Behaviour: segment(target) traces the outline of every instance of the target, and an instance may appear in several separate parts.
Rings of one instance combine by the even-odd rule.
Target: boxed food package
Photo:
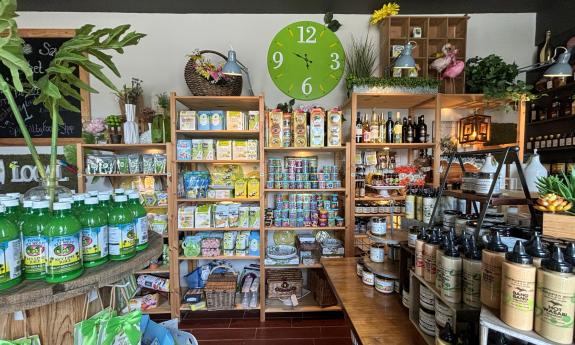
[[[210,238],[206,238],[202,239],[201,244],[201,254],[206,257],[219,256],[221,255],[221,238],[213,237],[208,237]]]
[[[278,109],[268,112],[268,147],[282,147],[283,125],[283,112]]]
[[[256,228],[260,227],[260,207],[258,206],[250,206],[249,211],[249,227]]]
[[[223,236],[223,245],[224,255],[229,255],[224,251],[230,250],[234,251],[232,250],[235,248],[236,240],[238,233],[237,231],[226,231]],[[234,253],[230,254],[233,255],[233,254]]]
[[[248,141],[247,139],[246,158],[248,160],[257,160],[258,158],[259,144],[257,139],[249,139]]]
[[[247,158],[247,140],[234,140],[233,143],[233,159],[236,160],[246,160]]]
[[[203,160],[203,140],[201,139],[192,139],[191,159],[194,160]]]
[[[333,109],[328,112],[327,123],[327,146],[332,147],[338,147],[342,145],[342,112],[337,109]]]
[[[250,198],[258,199],[260,195],[260,181],[258,177],[252,177],[248,179],[247,184],[247,197]]]
[[[195,206],[183,206],[178,209],[178,228],[194,228],[195,226],[194,222]]]
[[[288,147],[292,146],[292,114],[290,113],[284,113],[283,116],[283,124],[282,128],[283,132],[282,137],[282,146],[284,147]]]
[[[228,223],[229,227],[238,227],[239,221],[239,212],[240,204],[238,203],[233,203],[233,202],[228,204]]]
[[[247,228],[249,227],[250,223],[250,207],[248,206],[240,206],[238,210],[239,211],[238,218],[238,227]]]
[[[218,160],[231,160],[232,158],[232,140],[217,140],[216,145],[216,156]]]
[[[245,128],[244,124],[245,120],[245,115],[243,112],[237,111],[227,111],[226,114],[226,129],[229,130],[244,130]]]
[[[224,122],[224,116],[223,111],[216,110],[211,112],[210,121],[210,130],[221,130],[225,129]]]
[[[176,150],[177,156],[177,160],[191,160],[192,158],[192,140],[184,139],[178,139],[177,144]]]
[[[248,114],[248,130],[258,131],[259,129],[259,111],[249,111]]]
[[[213,220],[214,227],[219,228],[226,228],[229,226],[228,217],[228,204],[224,203],[219,203],[214,205]]]
[[[200,130],[209,130],[210,128],[210,112],[208,111],[199,111],[197,115],[198,119],[197,120],[197,129]]]
[[[194,220],[195,222],[195,228],[207,228],[211,227],[212,211],[212,206],[208,204],[204,205],[198,205],[195,210]]]
[[[243,178],[237,178],[234,184],[234,194],[236,198],[246,198],[247,196],[247,183],[245,179]]]
[[[296,110],[293,115],[293,147],[307,147],[308,143],[307,136],[308,131],[307,130],[307,113],[300,110]]]
[[[179,129],[182,130],[196,130],[196,124],[197,116],[196,111],[184,110],[179,112]]]
[[[207,197],[211,199],[222,199],[231,198],[233,197],[232,192],[232,190],[228,189],[213,189],[209,188],[207,193]]]
[[[214,144],[215,140],[213,139],[203,139],[202,142],[202,150],[203,160],[214,160],[215,158],[215,149]]]
[[[310,117],[310,147],[324,147],[324,135],[325,115],[323,110],[319,108],[314,108],[316,109],[312,109]]]
[[[240,231],[237,236],[235,246],[236,251],[240,250],[241,251],[247,250],[249,247],[249,239],[250,231]]]

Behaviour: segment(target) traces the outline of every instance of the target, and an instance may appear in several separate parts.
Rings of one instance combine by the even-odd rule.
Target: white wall
[[[239,60],[249,67],[255,93],[265,93],[267,106],[274,106],[279,102],[284,102],[289,99],[275,87],[267,72],[266,57],[269,44],[275,34],[283,27],[292,22],[302,20],[323,21],[323,15],[312,14],[166,14],[24,12],[17,19],[20,28],[75,28],[89,22],[103,28],[128,23],[136,30],[148,34],[138,46],[128,48],[125,54],[117,57],[115,61],[123,76],[121,80],[113,79],[118,85],[129,82],[132,76],[143,79],[146,103],[151,104],[153,95],[160,92],[174,90],[180,94],[190,94],[184,82],[183,72],[187,54],[196,49],[211,49],[225,53],[231,43],[237,52]],[[468,27],[468,57],[483,56],[493,53],[500,55],[508,62],[514,61],[521,66],[530,64],[534,50],[535,20],[537,16],[533,13],[516,14],[472,14]],[[361,37],[368,33],[378,47],[379,34],[374,26],[368,25],[369,15],[334,15],[344,24],[337,33],[346,49],[352,36]],[[92,96],[92,116],[101,117],[118,112],[115,98],[99,82],[91,82],[101,93]],[[326,97],[312,103],[328,107],[339,105],[346,99],[343,83]]]

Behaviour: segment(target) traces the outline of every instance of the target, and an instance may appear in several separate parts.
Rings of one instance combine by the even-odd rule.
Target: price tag
[[[24,320],[24,315],[23,311],[18,311],[14,312],[14,319],[15,321],[19,321]]]
[[[292,304],[294,307],[298,306],[299,302],[295,294],[292,294],[290,297]]]
[[[93,288],[88,294],[88,303],[89,303],[97,299],[98,298],[98,294],[96,288]]]

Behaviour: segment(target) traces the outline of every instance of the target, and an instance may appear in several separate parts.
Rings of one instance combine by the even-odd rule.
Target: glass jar
[[[483,172],[478,174],[478,178],[476,180],[475,186],[475,190],[476,194],[481,195],[488,195],[490,188],[493,183],[495,177],[495,173],[487,173]],[[493,191],[493,195],[497,195],[500,194],[500,184],[496,182]]]
[[[464,172],[462,180],[461,189],[464,192],[470,193],[474,193],[475,191],[475,186],[477,178],[477,173],[471,172]]]

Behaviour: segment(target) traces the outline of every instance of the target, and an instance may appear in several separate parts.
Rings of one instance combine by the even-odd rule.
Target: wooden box
[[[543,235],[551,237],[564,239],[575,240],[575,216],[564,213],[543,213]]]

